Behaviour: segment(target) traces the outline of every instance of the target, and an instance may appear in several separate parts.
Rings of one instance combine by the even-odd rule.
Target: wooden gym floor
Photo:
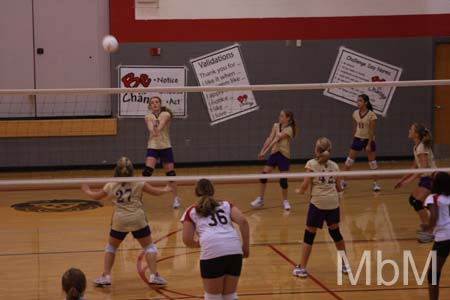
[[[257,183],[221,183],[216,186],[218,198],[231,200],[247,214],[251,230],[251,257],[245,261],[238,292],[242,300],[262,299],[428,299],[426,286],[417,286],[411,271],[409,275],[410,285],[402,285],[403,250],[411,250],[420,274],[432,244],[417,244],[415,231],[418,226],[418,220],[408,203],[408,197],[413,185],[400,190],[393,190],[395,179],[386,178],[379,181],[383,189],[378,195],[371,192],[371,181],[363,179],[351,180],[341,202],[341,231],[347,243],[348,256],[352,267],[355,272],[365,250],[371,250],[371,285],[366,286],[364,269],[357,285],[351,285],[345,276],[341,286],[337,285],[336,264],[336,251],[326,229],[318,233],[308,268],[312,276],[306,279],[295,278],[291,274],[294,263],[298,262],[307,209],[307,199],[293,194],[294,187],[300,182],[290,182],[290,196],[292,211],[288,214],[282,210],[278,182],[269,183],[266,199],[266,206],[262,209],[251,209],[248,203],[254,199],[257,188]],[[0,213],[0,299],[63,299],[60,282],[61,275],[68,268],[73,266],[82,269],[90,282],[102,272],[103,251],[108,235],[112,207],[108,201],[102,208],[77,212],[58,212],[44,213],[16,211],[9,206],[16,203],[37,200],[66,199],[85,199],[78,187],[52,188],[41,187],[31,190],[12,189],[1,192]],[[155,197],[145,196],[145,209],[149,218],[153,236],[159,248],[159,272],[170,282],[166,289],[153,290],[140,278],[145,270],[140,257],[141,251],[137,242],[130,237],[125,240],[118,252],[112,275],[113,284],[111,288],[95,288],[89,283],[86,296],[89,300],[102,299],[200,299],[203,294],[198,265],[198,249],[186,249],[181,240],[179,219],[186,207],[195,201],[192,185],[183,185],[179,187],[183,205],[180,210],[171,209],[171,196]],[[392,259],[399,264],[401,281],[391,286],[378,286],[376,280],[376,250],[383,250],[383,259]],[[99,171],[56,172],[25,174],[17,173],[0,173],[0,179],[109,176],[111,172]],[[251,167],[225,168],[179,169],[178,174],[229,174],[259,172],[260,168]],[[450,261],[444,269],[441,281],[441,299],[450,299]],[[407,167],[410,163],[382,163],[382,169]],[[384,280],[392,279],[392,269],[388,265],[383,272]],[[440,166],[450,166],[448,162],[441,162]],[[356,168],[365,168],[367,164],[360,164]],[[293,170],[300,170],[303,166],[296,166]]]

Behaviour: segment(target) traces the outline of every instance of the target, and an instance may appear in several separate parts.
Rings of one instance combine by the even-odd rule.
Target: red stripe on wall
[[[329,17],[305,18],[275,18],[253,19],[212,19],[190,20],[134,20],[134,0],[110,0],[111,33],[117,37],[120,42],[149,42],[202,41],[226,41],[259,40],[320,39],[367,38],[407,37],[428,36],[450,36],[450,14],[418,15],[386,16]]]

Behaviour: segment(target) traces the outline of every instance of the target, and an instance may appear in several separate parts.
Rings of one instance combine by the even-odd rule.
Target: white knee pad
[[[351,166],[353,165],[355,161],[349,157],[348,156],[345,162],[345,165],[350,167]]]
[[[233,293],[229,294],[223,295],[223,300],[234,300],[238,299],[237,293]]]
[[[373,161],[371,161],[368,163],[371,170],[376,170],[378,168],[377,163],[376,159],[375,161],[374,159]]]
[[[145,254],[156,253],[158,252],[158,250],[155,244],[151,244],[147,246],[146,246],[144,250],[144,252]]]
[[[205,293],[204,295],[204,299],[207,300],[222,300],[224,299],[222,294],[211,294]]]
[[[117,248],[113,246],[108,243],[105,248],[105,252],[108,253],[110,253],[115,254],[117,249]]]

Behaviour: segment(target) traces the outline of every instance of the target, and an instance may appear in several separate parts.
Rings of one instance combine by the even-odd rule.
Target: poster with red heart
[[[401,68],[357,52],[341,46],[338,53],[337,59],[331,73],[329,80],[330,83],[357,82],[369,82],[398,81],[402,72]],[[367,88],[341,88],[325,89],[324,95],[357,107],[357,97],[361,94],[367,94],[373,106],[375,113],[385,116],[386,115],[396,87],[369,87]]]
[[[159,87],[185,87],[187,82],[186,69],[184,66],[119,66],[118,71],[118,87],[123,88],[136,88]],[[178,92],[176,93],[122,93],[119,98],[118,105],[118,117],[125,118],[140,118],[145,116],[148,112],[148,107],[149,101],[152,96],[158,96],[162,99],[163,105],[171,109],[175,118],[183,118],[187,117],[187,108],[186,93]]]
[[[227,86],[250,85],[239,44],[235,44],[226,48],[215,51],[197,58],[191,59],[190,61],[200,86]],[[235,118],[259,109],[252,91],[218,91],[216,92],[203,92],[203,98],[211,120],[211,125],[213,125]]]

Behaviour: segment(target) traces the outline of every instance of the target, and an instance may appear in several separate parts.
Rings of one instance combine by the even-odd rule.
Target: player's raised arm
[[[162,195],[166,193],[172,192],[172,189],[170,185],[167,185],[163,188],[157,188],[153,186],[148,183],[145,183],[143,189],[144,192],[149,194],[152,195],[157,196]]]
[[[107,193],[102,189],[95,191],[92,190],[87,184],[83,184],[81,187],[81,190],[89,197],[94,200],[100,200],[106,197],[107,197]]]

